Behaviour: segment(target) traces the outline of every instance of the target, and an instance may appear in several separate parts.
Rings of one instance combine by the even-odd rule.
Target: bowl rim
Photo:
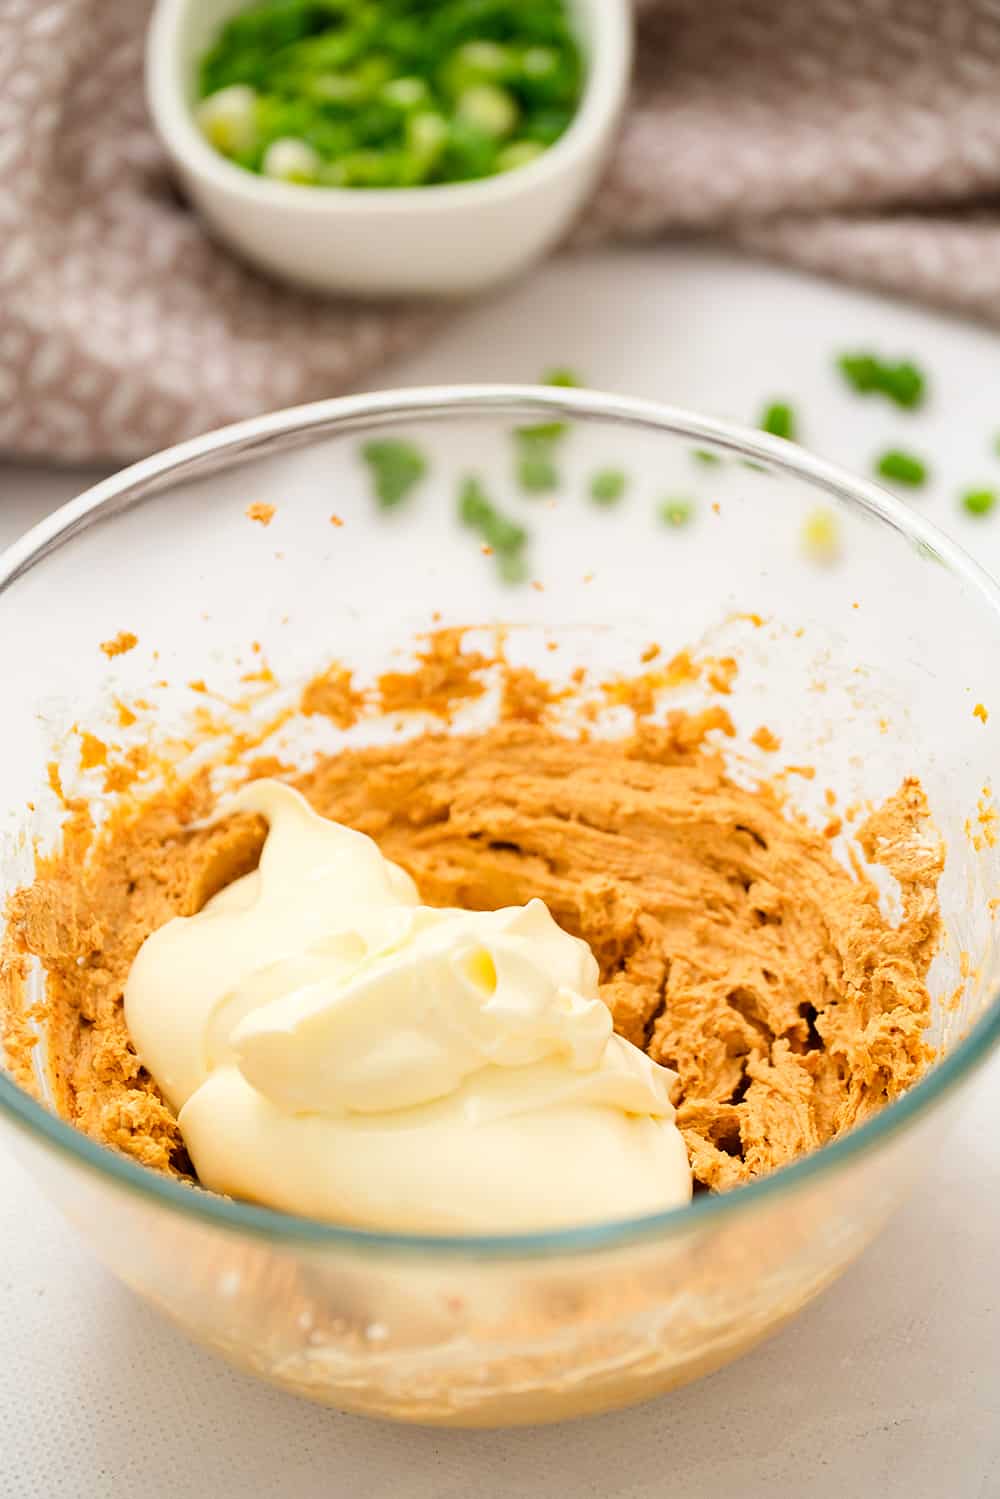
[[[473,211],[488,204],[508,202],[570,169],[600,146],[613,127],[623,105],[630,74],[633,46],[632,10],[628,0],[567,0],[574,9],[586,10],[594,32],[583,92],[568,128],[536,160],[516,170],[473,181],[409,187],[359,189],[273,181],[236,165],[211,147],[198,129],[178,75],[178,47],[199,0],[158,0],[146,35],[145,82],[147,104],[158,135],[178,165],[219,192],[281,212],[296,208],[309,213],[380,214],[422,208]]]
[[[129,466],[65,504],[0,553],[0,595],[52,552],[92,525],[139,504],[178,481],[210,474],[259,454],[381,425],[466,416],[607,420],[715,446],[807,482],[831,497],[886,523],[931,560],[947,567],[1000,618],[1000,587],[961,546],[876,483],[859,478],[781,438],[649,400],[589,390],[506,384],[471,384],[393,390],[335,398],[265,414],[196,437]],[[180,1212],[216,1229],[234,1231],[282,1244],[351,1249],[369,1254],[522,1260],[614,1250],[713,1226],[823,1177],[895,1136],[906,1125],[924,1115],[976,1069],[1000,1041],[1000,995],[996,995],[954,1049],[911,1088],[851,1132],[765,1177],[724,1194],[699,1196],[690,1204],[630,1219],[535,1233],[466,1236],[383,1232],[320,1221],[193,1189],[90,1139],[21,1089],[0,1067],[0,1115],[65,1158],[159,1207]]]

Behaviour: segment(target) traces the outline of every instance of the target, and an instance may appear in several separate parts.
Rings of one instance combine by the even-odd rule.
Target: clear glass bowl
[[[586,392],[465,387],[362,396],[271,415],[183,445],[101,484],[34,530],[0,560],[0,631],[4,693],[2,894],[25,882],[60,821],[45,767],[55,755],[72,787],[80,724],[101,732],[119,695],[154,700],[163,735],[205,700],[188,683],[199,678],[223,696],[236,692],[252,641],[260,641],[280,682],[294,686],[335,656],[375,673],[431,624],[508,622],[515,659],[612,670],[632,667],[650,640],[670,650],[698,643],[740,659],[730,707],[743,769],[766,768],[749,735],[764,721],[782,740],[781,762],[815,765],[816,779],[795,781],[803,810],[823,818],[822,787],[834,784],[844,801],[883,797],[908,773],[920,774],[949,853],[941,894],[948,935],[931,971],[939,1061],[919,1085],[856,1131],[787,1169],[741,1190],[641,1221],[534,1236],[461,1240],[368,1233],[300,1219],[184,1188],[84,1138],[0,1074],[0,1110],[22,1160],[111,1269],[201,1342],[281,1386],[346,1409],[425,1423],[495,1425],[555,1419],[641,1400],[722,1365],[781,1324],[844,1269],[874,1235],[940,1141],[948,1110],[1000,1034],[999,961],[990,897],[998,890],[998,851],[976,831],[996,756],[1000,705],[990,701],[1000,647],[1000,598],[978,567],[901,503],[787,443],[647,403]],[[506,587],[454,515],[458,476],[471,470],[531,528],[534,586]],[[430,454],[432,475],[400,513],[376,514],[358,443],[387,433],[412,435]],[[521,497],[512,478],[511,428],[522,422],[567,419],[558,503]],[[802,527],[820,504],[834,517],[842,557],[824,566],[807,553]],[[620,464],[631,477],[627,499],[605,511],[584,497],[590,474]],[[658,503],[675,496],[697,501],[693,522],[676,530],[655,519]],[[109,661],[98,646],[124,629],[137,633],[139,646]],[[244,512],[256,500],[278,507],[270,527],[250,523]],[[305,725],[287,730],[300,756],[316,747]],[[688,685],[670,703],[696,703],[700,688]]]

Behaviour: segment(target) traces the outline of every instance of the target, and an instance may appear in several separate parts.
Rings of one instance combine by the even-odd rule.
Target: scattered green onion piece
[[[849,383],[860,393],[866,394],[879,389],[881,363],[872,354],[842,354],[837,361],[838,367]]]
[[[808,515],[803,526],[802,537],[803,550],[811,560],[827,565],[837,560],[841,552],[841,539],[838,518],[830,509],[820,507],[814,510]]]
[[[459,489],[458,512],[461,522],[477,532],[494,552],[500,576],[507,582],[521,582],[528,572],[522,554],[528,539],[525,529],[506,517],[493,505],[478,478],[469,475],[463,481]]]
[[[518,552],[527,543],[527,532],[520,526],[494,509],[492,513],[484,522],[483,533],[487,542],[497,553],[509,553]]]
[[[665,523],[673,527],[678,528],[685,526],[694,518],[694,507],[691,501],[680,499],[672,499],[663,502],[659,509],[659,517]]]
[[[551,455],[551,449],[548,443],[536,440],[523,443],[517,466],[517,475],[521,488],[528,493],[538,493],[549,492],[559,487],[559,474]]]
[[[691,450],[691,455],[693,460],[705,466],[716,466],[722,463],[721,456],[712,450],[700,448]]]
[[[376,498],[381,509],[391,510],[400,505],[407,497],[412,489],[427,472],[427,461],[421,452],[413,443],[400,439],[375,439],[364,444],[361,450],[362,456],[372,472]]]
[[[597,471],[592,477],[590,484],[590,496],[595,503],[604,506],[616,505],[623,498],[627,485],[627,477],[623,469],[608,468]]]
[[[568,431],[568,424],[562,421],[556,420],[519,428],[515,432],[516,438],[526,444],[555,444]]]
[[[518,584],[524,582],[528,576],[528,566],[524,558],[518,553],[505,552],[497,554],[497,569],[502,580],[510,584]]]
[[[765,409],[760,424],[761,430],[789,441],[795,441],[797,426],[795,415],[791,406],[784,402],[773,402]]]
[[[568,424],[560,419],[536,424],[516,429],[516,436],[522,443],[535,444],[554,444],[568,432]],[[559,388],[577,388],[583,383],[572,370],[562,367],[555,367],[543,373],[539,383]]]
[[[479,531],[487,522],[493,512],[493,507],[477,478],[471,476],[463,481],[459,496],[459,516],[463,523]]]
[[[920,404],[924,396],[925,379],[921,371],[908,360],[887,368],[883,372],[882,390],[898,405],[904,408],[913,408]]]
[[[990,489],[980,489],[965,492],[961,498],[961,504],[968,513],[975,516],[985,516],[993,510],[997,502],[997,492]]]
[[[923,373],[912,361],[904,360],[893,363],[868,352],[842,354],[837,361],[838,367],[848,382],[858,393],[865,394],[877,392],[885,395],[900,407],[911,409],[921,404],[926,393],[926,379]]]
[[[564,367],[557,367],[547,371],[543,374],[541,383],[551,386],[566,388],[579,388],[583,383],[582,379],[571,369]]]
[[[878,459],[876,469],[879,476],[893,482],[911,487],[922,487],[927,479],[927,468],[925,463],[913,455],[900,450],[888,450]]]

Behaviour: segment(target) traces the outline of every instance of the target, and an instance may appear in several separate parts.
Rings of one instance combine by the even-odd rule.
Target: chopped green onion
[[[402,187],[473,180],[526,166],[567,131],[587,83],[585,62],[576,36],[571,0],[286,0],[247,0],[221,24],[198,64],[196,122],[212,147],[242,168],[284,180],[354,188]],[[410,136],[409,121],[420,112],[442,121],[445,142],[425,151]],[[294,157],[270,149],[289,140],[316,152],[316,160]]]
[[[774,402],[767,406],[761,418],[760,426],[763,431],[789,441],[795,441],[797,425],[792,406],[783,402]]]
[[[893,367],[887,367],[884,371],[881,389],[898,405],[905,408],[912,408],[920,404],[923,399],[925,384],[925,379],[921,371],[910,362],[904,361]]]
[[[527,571],[522,554],[529,537],[524,529],[503,514],[493,505],[477,476],[468,476],[463,481],[459,489],[458,512],[460,521],[478,533],[495,554],[500,575],[506,582],[521,582]]]
[[[306,141],[293,138],[279,138],[270,144],[263,155],[261,169],[263,176],[286,182],[309,185],[317,181],[322,162],[320,156]]]
[[[920,369],[909,360],[890,362],[870,353],[842,354],[837,361],[838,367],[848,382],[860,394],[877,392],[885,395],[902,408],[913,408],[923,403],[926,387],[926,378]]]
[[[497,554],[497,570],[502,580],[507,583],[516,584],[524,582],[528,575],[528,566],[524,558],[518,553],[505,552]]]
[[[837,560],[841,551],[840,531],[837,517],[830,509],[818,508],[808,515],[804,524],[802,535],[802,542],[805,553],[814,561],[826,564]]]
[[[386,102],[405,111],[411,111],[427,104],[431,98],[427,83],[421,78],[404,76],[390,80],[381,90],[381,98]]]
[[[965,492],[961,498],[961,504],[968,513],[977,516],[982,516],[991,512],[997,503],[997,492],[990,489],[980,489]]]
[[[880,388],[881,362],[874,356],[867,354],[846,354],[839,357],[837,361],[839,368],[849,383],[860,393],[867,394]]]
[[[692,520],[694,513],[694,507],[691,501],[680,499],[671,499],[662,503],[659,509],[659,517],[665,523],[673,527],[678,528],[685,526]]]
[[[458,98],[456,114],[459,120],[493,138],[500,139],[512,134],[518,122],[519,112],[517,102],[508,91],[493,83],[481,83],[465,89]]]
[[[534,424],[516,429],[515,434],[519,441],[526,444],[554,444],[568,432],[568,423],[560,420],[553,420]],[[568,368],[555,367],[543,373],[539,383],[559,388],[576,388],[582,383],[578,376]],[[537,448],[534,457],[541,456]],[[551,451],[547,456],[551,458]]]
[[[427,472],[427,461],[421,452],[413,443],[400,439],[375,439],[364,444],[361,449],[362,457],[371,469],[377,501],[381,509],[393,509],[404,501],[412,489]]]
[[[536,443],[541,444],[557,442],[568,431],[568,424],[559,420],[541,423],[516,429],[515,434],[518,440],[528,443]]]
[[[486,523],[493,512],[493,507],[477,478],[471,476],[464,480],[460,490],[459,501],[459,516],[463,523],[475,529],[481,529]]]
[[[523,490],[530,493],[539,493],[558,489],[559,479],[558,471],[552,459],[550,445],[537,439],[523,444],[518,460],[517,471],[518,480]]]
[[[469,41],[458,49],[455,55],[462,65],[484,78],[494,79],[505,76],[514,62],[510,49],[496,42],[488,40]]]
[[[927,468],[924,462],[915,456],[900,450],[888,450],[878,459],[876,469],[879,476],[893,482],[911,487],[921,487],[927,480]]]
[[[408,116],[405,133],[406,155],[404,159],[407,180],[414,183],[424,181],[435,166],[447,146],[449,138],[448,123],[442,115],[430,110],[420,110]]]
[[[590,483],[590,496],[595,503],[605,506],[610,506],[619,502],[624,495],[627,485],[627,477],[623,469],[608,468],[597,471],[592,477]]]
[[[721,456],[714,451],[707,449],[699,448],[691,450],[691,455],[693,460],[705,466],[715,466],[721,463]]]
[[[536,80],[550,77],[557,69],[560,61],[558,53],[551,48],[545,47],[532,47],[525,50],[521,58],[521,68],[524,74]]]
[[[496,159],[496,168],[498,172],[508,172],[530,164],[543,154],[546,148],[540,142],[528,140],[515,140],[502,148],[498,153]]]
[[[541,383],[551,386],[567,388],[578,388],[584,383],[579,376],[569,368],[561,367],[556,367],[545,372],[542,377]]]
[[[236,83],[214,92],[200,102],[195,112],[196,123],[207,140],[217,151],[229,156],[236,156],[253,150],[257,141],[257,93],[251,86]]]

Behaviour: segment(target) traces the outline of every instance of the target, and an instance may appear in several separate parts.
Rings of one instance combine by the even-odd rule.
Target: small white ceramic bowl
[[[377,295],[462,295],[514,275],[558,240],[593,186],[613,138],[627,90],[631,58],[631,7],[628,0],[569,0],[587,60],[587,82],[578,112],[565,134],[533,163],[502,175],[468,183],[400,189],[344,189],[295,185],[262,178],[229,162],[204,140],[193,119],[195,69],[224,20],[246,6],[248,0],[158,0],[147,43],[147,97],[153,121],[189,196],[220,239],[261,268],[312,290]]]

